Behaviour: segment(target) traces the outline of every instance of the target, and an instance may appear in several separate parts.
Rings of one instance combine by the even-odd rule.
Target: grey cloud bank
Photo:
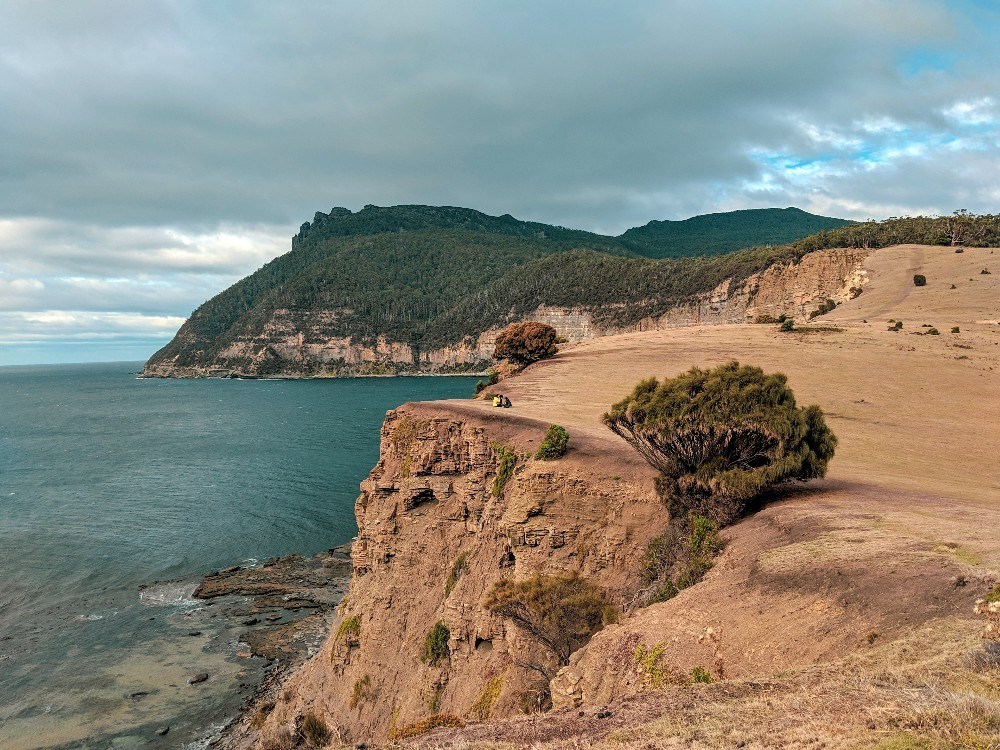
[[[0,311],[1,364],[47,355],[60,359],[58,320],[82,343],[91,324],[93,348],[74,343],[73,357],[101,358],[113,334],[133,343],[130,356],[145,358],[173,333],[162,321],[180,319],[205,299],[286,249],[297,224],[334,205],[448,204],[611,233],[648,221],[737,208],[790,205],[852,219],[957,209],[998,210],[1000,16],[986,3],[874,0],[829,2],[485,3],[45,2],[0,2],[0,273]],[[46,323],[18,314],[52,314]]]

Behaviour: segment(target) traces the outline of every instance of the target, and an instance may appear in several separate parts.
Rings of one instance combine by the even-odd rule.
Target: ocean
[[[470,396],[476,379],[464,377],[376,378],[329,380],[169,380],[137,378],[141,362],[0,368],[0,749],[19,750],[39,748],[198,747],[239,708],[238,686],[245,674],[235,655],[239,643],[220,624],[200,637],[190,637],[191,615],[202,605],[189,597],[201,575],[211,570],[297,552],[311,554],[348,541],[357,533],[352,510],[359,484],[378,458],[379,427],[387,410],[406,402]],[[213,678],[197,688],[186,681],[196,672],[210,672]]]

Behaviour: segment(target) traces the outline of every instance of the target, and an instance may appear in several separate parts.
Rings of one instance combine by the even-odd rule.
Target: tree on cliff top
[[[656,485],[673,518],[695,512],[709,518],[721,527],[740,518],[765,491],[782,482],[822,477],[838,443],[817,406],[799,408],[783,374],[765,374],[762,369],[733,362],[708,370],[696,368],[660,384],[654,377],[640,382],[631,393],[602,417],[607,426],[637,449],[661,474]]]
[[[511,323],[496,336],[493,358],[498,359],[506,359],[517,365],[523,366],[553,355],[559,350],[556,345],[557,333],[552,326],[532,321]]]

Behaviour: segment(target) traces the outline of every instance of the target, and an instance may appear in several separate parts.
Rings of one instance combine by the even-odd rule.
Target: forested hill
[[[294,248],[197,308],[172,341],[151,358],[145,371],[160,374],[203,373],[218,370],[267,374],[353,371],[346,355],[343,367],[330,365],[331,351],[361,346],[382,350],[399,343],[392,357],[410,357],[409,369],[420,367],[420,353],[468,344],[484,331],[526,316],[541,305],[587,310],[601,327],[625,327],[709,291],[726,278],[738,283],[756,271],[823,247],[873,247],[904,242],[985,244],[1000,242],[1000,217],[960,213],[950,217],[921,217],[849,224],[786,244],[699,257],[645,258],[618,238],[449,207],[401,206],[390,208],[368,207],[356,213],[338,208],[303,225],[293,241]],[[646,253],[683,253],[647,239]],[[695,217],[724,227],[732,237],[732,218]],[[285,366],[293,348],[300,360],[293,370]],[[768,212],[734,212],[752,219]]]
[[[753,209],[702,215],[679,221],[652,221],[643,226],[630,229],[618,237],[613,237],[541,223],[518,220],[508,214],[492,216],[467,208],[444,206],[405,205],[390,207],[367,206],[355,213],[345,208],[335,207],[327,214],[317,211],[312,221],[303,223],[293,241],[293,246],[336,238],[433,229],[452,229],[522,238],[546,240],[553,249],[589,248],[617,254],[634,254],[655,258],[715,255],[751,247],[787,244],[815,233],[848,225],[850,221],[811,214],[796,208]]]
[[[782,209],[776,208],[743,210],[697,216],[681,221],[652,221],[641,227],[630,229],[617,238],[628,248],[647,257],[659,258],[721,254],[748,247],[788,244],[812,234],[849,225],[850,221],[811,214],[793,207]]]

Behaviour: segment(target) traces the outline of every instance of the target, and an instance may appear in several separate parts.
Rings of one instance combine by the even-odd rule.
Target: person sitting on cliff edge
[[[493,403],[493,407],[498,408],[502,407],[504,402],[504,397],[499,393],[494,395],[492,403]]]

